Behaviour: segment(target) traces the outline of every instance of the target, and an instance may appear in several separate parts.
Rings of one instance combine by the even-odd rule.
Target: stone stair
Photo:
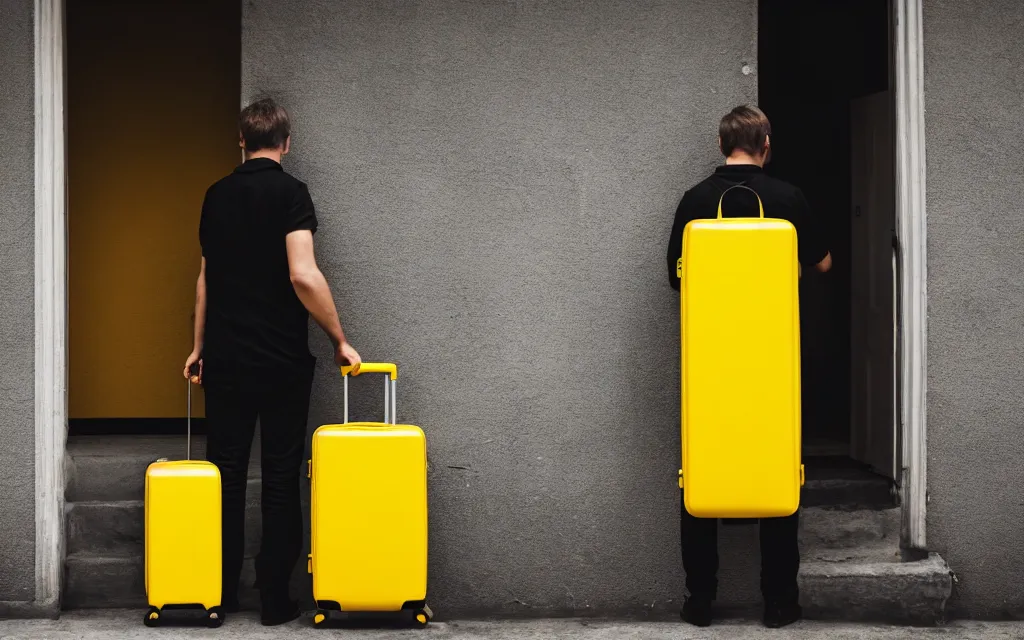
[[[903,561],[899,547],[900,511],[898,507],[876,510],[858,510],[850,511],[814,507],[803,510],[801,528],[802,563],[799,578],[805,615],[810,619],[856,621],[890,622],[919,625],[938,624],[944,620],[945,607],[952,590],[952,575],[945,563],[936,553],[918,561]]]
[[[801,533],[802,563],[800,577],[802,602],[808,619],[891,622],[921,625],[941,623],[952,586],[952,576],[944,561],[935,554],[917,561],[902,561],[899,545],[900,514],[886,480],[851,467],[812,466],[809,461],[806,484],[802,497]],[[69,439],[69,481],[66,516],[67,556],[63,602],[66,609],[145,607],[143,551],[144,545],[142,480],[147,465],[158,457],[181,455],[181,438],[132,436],[123,438],[78,437]],[[246,504],[246,565],[242,588],[252,584],[252,560],[259,541],[259,464],[253,460]],[[292,580],[294,593],[305,594],[306,606],[311,607],[311,581],[301,561]],[[257,600],[254,589],[242,592],[243,607],[255,608]],[[192,444],[199,458],[205,449],[201,437]],[[451,602],[444,608],[449,615],[458,615],[458,603]],[[750,544],[752,531],[745,531],[742,543]],[[566,611],[581,615],[594,615],[588,611]],[[744,569],[756,578],[755,566]]]
[[[65,609],[137,607],[146,606],[144,578],[144,479],[146,467],[160,457],[178,458],[183,454],[184,439],[180,437],[154,436],[107,437],[103,436],[80,436],[69,438],[69,473],[65,515],[67,553],[63,605]],[[260,487],[259,442],[254,442],[246,500],[246,543],[241,598],[244,609],[257,609],[258,595],[251,587],[255,577],[253,560],[258,550],[261,529],[259,507]],[[311,594],[311,586],[303,562],[292,580],[296,594]],[[200,436],[193,438],[193,457],[203,459],[205,452],[205,440]]]
[[[935,553],[921,559],[906,560],[899,547],[901,512],[889,481],[843,459],[829,458],[807,458],[807,482],[802,495],[801,537],[802,559],[800,574],[801,598],[806,617],[811,619],[900,623],[918,625],[933,625],[944,621],[946,603],[952,592],[952,574],[945,562]]]

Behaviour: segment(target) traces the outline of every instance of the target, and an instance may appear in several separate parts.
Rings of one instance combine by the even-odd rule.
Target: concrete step
[[[67,503],[65,507],[65,530],[67,551],[69,555],[84,553],[113,556],[130,556],[140,554],[144,548],[144,538],[143,501],[137,501]]]
[[[801,542],[801,558],[803,563],[821,563],[832,564],[855,563],[871,563],[876,564],[897,563],[902,561],[901,553],[895,543],[890,541],[877,541],[868,544],[855,547],[837,548],[809,548]]]
[[[146,606],[144,564],[141,556],[131,557],[108,557],[77,554],[68,556],[65,563],[65,577],[62,598],[62,606],[67,609],[121,607],[142,607]]]
[[[801,509],[800,535],[801,545],[804,550],[817,549],[848,549],[887,541],[894,549],[898,547],[901,521],[901,513],[899,508],[881,509],[866,509],[851,511],[818,507]]]
[[[75,436],[68,438],[68,479],[65,497],[68,502],[142,500],[144,496],[145,471],[149,464],[160,458],[185,459],[186,439],[179,436]],[[249,478],[260,478],[259,441],[257,436],[253,444],[249,468]],[[205,459],[205,437],[196,436],[191,439],[192,459]]]
[[[97,556],[141,556],[144,551],[145,536],[144,519],[144,503],[141,499],[128,501],[106,502],[95,501],[68,503],[65,508],[67,551],[69,555],[82,553]],[[260,502],[260,479],[250,479],[247,493],[245,517],[246,542],[245,549],[247,557],[254,557],[259,547],[261,531]]]
[[[890,480],[874,473],[847,458],[825,458],[806,458],[804,462],[806,472],[805,485],[801,492],[801,507],[826,507],[850,510],[875,509],[889,509],[899,504]]]
[[[65,571],[65,581],[62,605],[64,609],[96,609],[146,606],[144,561],[142,556],[109,557],[86,554],[68,555]],[[255,578],[254,560],[249,557],[244,561],[241,582],[240,599],[244,609],[257,610],[259,602],[258,593],[253,585]],[[300,598],[305,609],[313,608],[311,576],[306,572],[306,562],[299,562],[292,577],[291,586],[293,595]]]
[[[946,603],[952,592],[952,574],[947,564],[938,554],[932,554],[927,559],[913,562],[883,561],[864,559],[832,562],[819,560],[804,563],[800,570],[801,599],[806,617],[811,619],[837,621],[882,622],[919,625],[933,625],[943,622]]]

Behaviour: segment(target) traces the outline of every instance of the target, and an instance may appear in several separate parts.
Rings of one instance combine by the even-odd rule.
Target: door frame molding
[[[927,425],[926,421],[927,345],[927,255],[925,134],[924,113],[922,0],[893,0],[896,148],[896,218],[898,247],[897,267],[899,306],[896,310],[898,333],[898,369],[900,432],[902,459],[900,484],[902,511],[901,545],[906,549],[927,550]]]
[[[64,527],[65,461],[67,426],[67,205],[66,181],[65,38],[63,0],[34,0],[35,86],[34,281],[35,345],[34,391],[35,465],[35,599],[33,606],[37,613],[54,617],[59,614],[64,569],[65,547]]]

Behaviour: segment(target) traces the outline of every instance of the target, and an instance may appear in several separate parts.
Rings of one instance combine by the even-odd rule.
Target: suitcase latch
[[[800,486],[803,487],[805,483],[805,468],[803,464],[801,464],[800,467]]]
[[[307,559],[307,573],[312,574],[313,570],[312,569],[312,554],[308,554]]]
[[[680,257],[677,261],[676,273],[677,277],[681,279],[683,274],[683,259]]]
[[[680,489],[684,488],[683,474],[683,470],[681,468],[678,473],[678,485]]]
[[[312,464],[312,460],[308,458],[307,465],[307,478],[311,478]]]

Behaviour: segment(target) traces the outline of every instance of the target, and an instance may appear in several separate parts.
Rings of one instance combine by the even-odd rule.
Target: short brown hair
[[[723,117],[720,123],[719,130],[721,149],[724,155],[729,158],[735,150],[744,151],[752,155],[760,155],[764,150],[766,137],[771,134],[770,122],[764,113],[757,107],[744,105],[735,108]]]
[[[290,124],[288,114],[285,109],[269,98],[265,98],[253,102],[242,110],[239,117],[239,129],[246,151],[253,152],[265,149],[271,149],[283,147],[290,134]]]

